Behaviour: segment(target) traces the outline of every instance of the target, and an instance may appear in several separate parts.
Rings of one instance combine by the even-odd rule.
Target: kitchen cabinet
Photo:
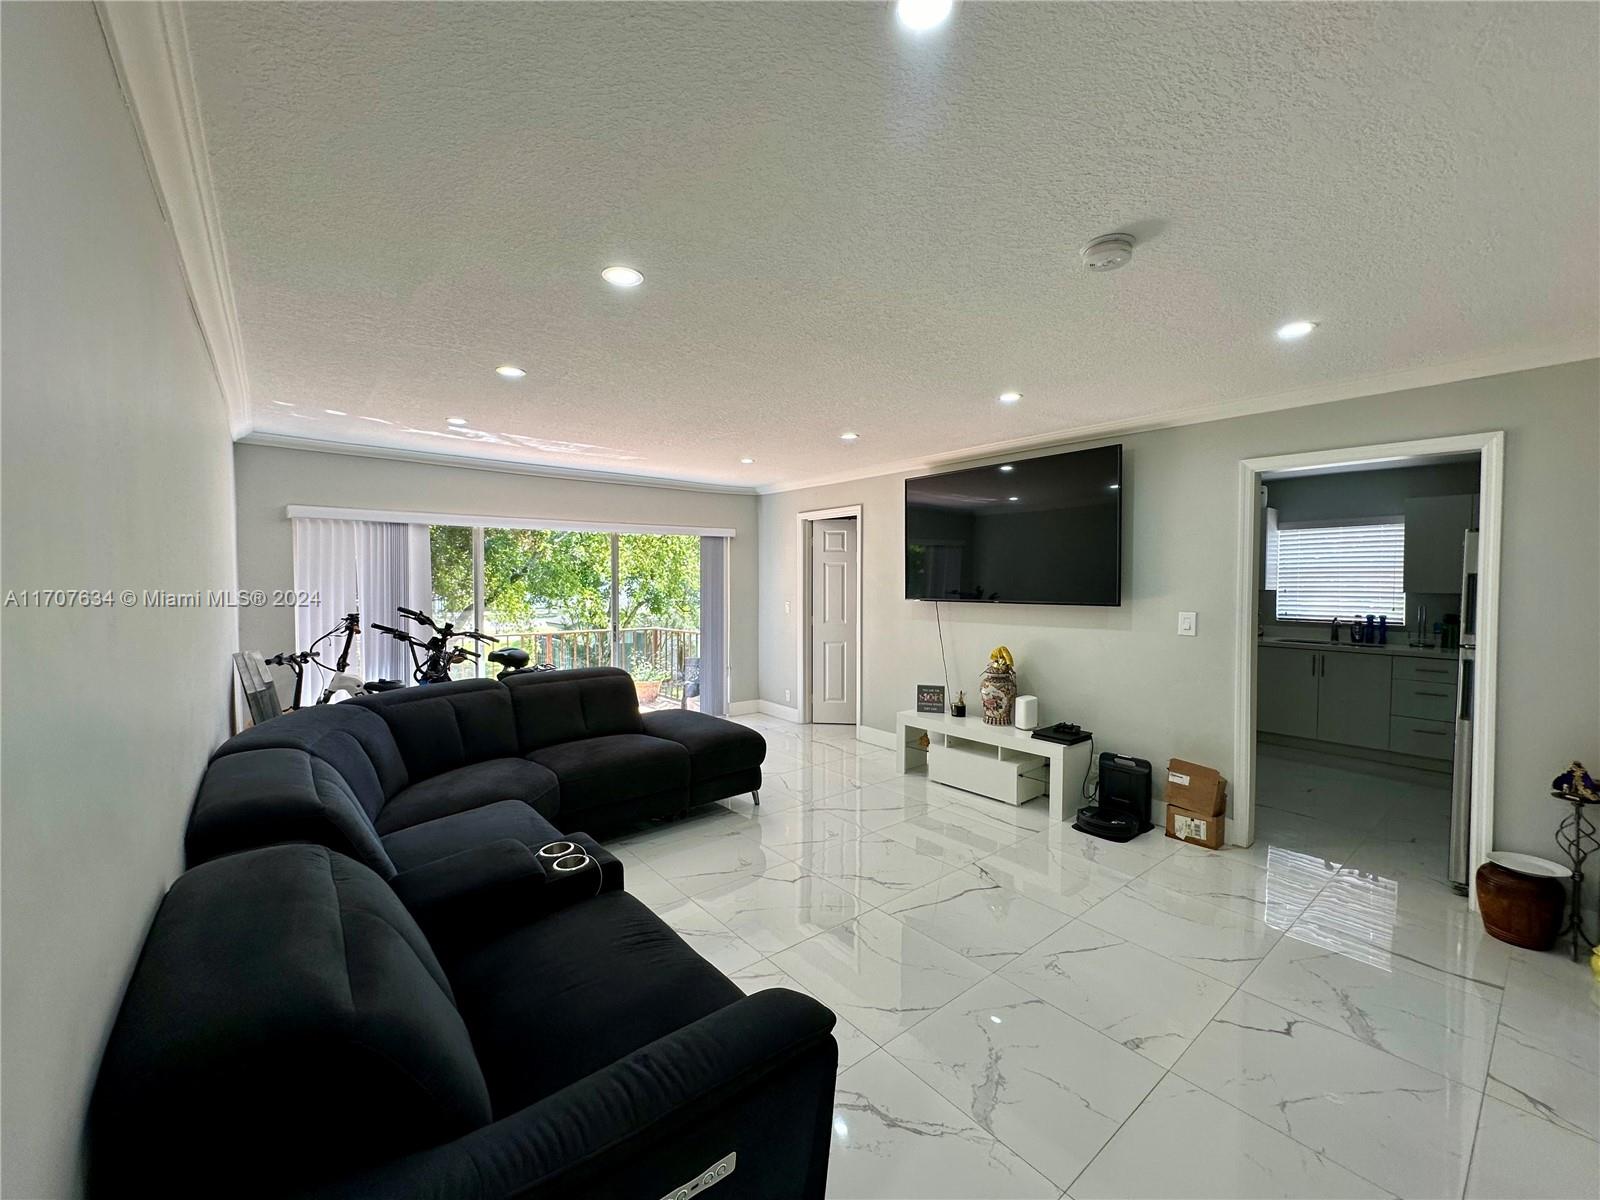
[[[1386,749],[1390,742],[1391,667],[1389,658],[1377,652],[1323,652],[1318,654],[1318,696],[1316,736],[1319,740],[1360,747]]]
[[[1262,645],[1258,652],[1257,698],[1258,702],[1257,727],[1259,731],[1306,738],[1317,738],[1318,714],[1318,652],[1310,649]]]
[[[1450,761],[1454,755],[1457,662],[1445,659],[1395,658],[1393,662],[1389,741],[1388,748],[1392,751],[1419,757]]]
[[[1461,589],[1464,533],[1474,525],[1476,496],[1464,495],[1408,498],[1404,503],[1404,589],[1409,594],[1459,593]]]

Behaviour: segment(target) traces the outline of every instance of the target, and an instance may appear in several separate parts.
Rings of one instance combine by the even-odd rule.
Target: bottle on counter
[[[1379,616],[1378,627],[1378,644],[1383,645],[1387,645],[1387,615]]]

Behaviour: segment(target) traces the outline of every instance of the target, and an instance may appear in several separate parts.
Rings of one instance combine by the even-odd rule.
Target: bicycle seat
[[[527,666],[529,661],[529,655],[526,650],[516,647],[507,647],[491,652],[488,656],[488,660],[503,667],[508,670],[519,670]]]

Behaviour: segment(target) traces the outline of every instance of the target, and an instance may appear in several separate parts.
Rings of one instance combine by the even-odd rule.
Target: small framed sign
[[[918,685],[916,691],[916,710],[920,713],[934,713],[943,714],[945,710],[945,700],[946,690],[943,685]]]

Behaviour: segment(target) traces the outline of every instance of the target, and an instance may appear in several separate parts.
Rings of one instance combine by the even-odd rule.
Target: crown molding
[[[311,439],[254,430],[236,439],[239,444],[390,460],[437,466],[585,482],[737,496],[753,496],[757,494],[755,487],[702,482],[679,478],[643,475],[453,454],[420,449],[375,446],[363,443],[350,443],[329,439]]]
[[[1063,429],[1025,438],[981,444],[952,451],[875,465],[869,468],[758,488],[759,495],[772,495],[940,467],[1086,441],[1180,427],[1373,396],[1596,359],[1597,346],[1573,345],[1564,347],[1502,353],[1436,366],[1402,369],[1364,377],[1220,403],[1156,417],[1137,417]]]
[[[250,431],[248,388],[241,334],[195,88],[181,4],[169,2],[127,3],[96,0],[95,7],[164,216],[176,243],[181,270],[228,412],[230,430],[235,439]]]

